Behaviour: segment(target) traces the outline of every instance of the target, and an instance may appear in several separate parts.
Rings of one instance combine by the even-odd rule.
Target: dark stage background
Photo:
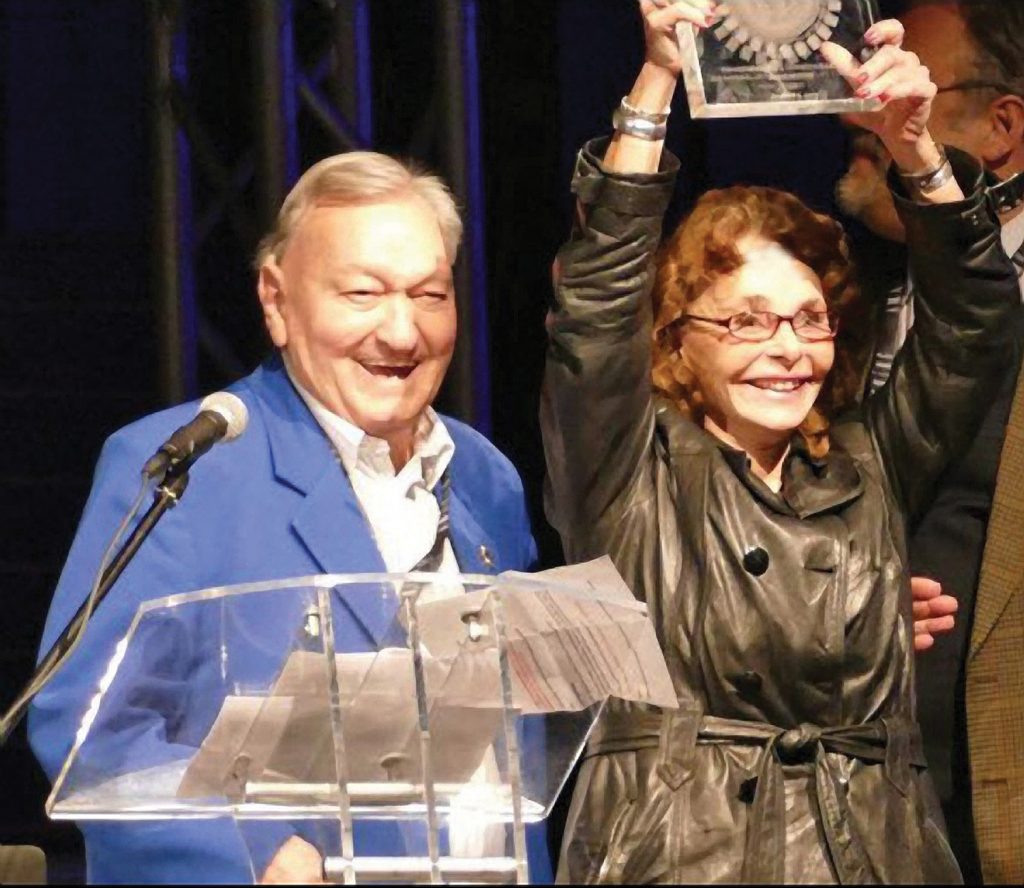
[[[148,41],[144,0],[0,0],[0,454],[0,706],[5,706],[28,676],[53,588],[87,495],[92,467],[103,439],[120,425],[164,405],[161,400],[149,228],[153,155],[147,129]],[[576,147],[587,137],[606,132],[611,111],[629,87],[643,55],[635,0],[479,0],[478,9],[479,69],[493,439],[522,472],[545,562],[557,563],[559,548],[541,513],[543,462],[536,415],[541,374],[549,266],[570,221],[569,176]],[[812,118],[690,123],[682,100],[676,102],[670,145],[685,161],[673,218],[705,188],[743,182],[792,189],[816,208],[833,211],[832,188],[845,166],[846,137],[834,118]],[[374,147],[439,163],[439,145],[416,127],[434,89],[431,40],[437,4],[431,0],[371,0]],[[190,82],[198,116],[216,125],[215,149],[224,157],[238,157],[251,137],[251,112],[238,91],[254,64],[244,25],[249,0],[193,0]],[[213,229],[196,263],[196,294],[234,356],[240,376],[267,352],[248,266],[258,230],[244,236],[226,221]],[[0,843],[41,845],[47,852],[54,881],[81,880],[80,842],[74,827],[46,822],[42,806],[48,787],[28,751],[23,728],[0,754]],[[200,351],[197,388],[205,393],[231,382],[232,373]],[[332,150],[309,132],[303,144],[302,168]],[[309,0],[312,16],[332,0]],[[208,196],[197,182],[196,202]]]

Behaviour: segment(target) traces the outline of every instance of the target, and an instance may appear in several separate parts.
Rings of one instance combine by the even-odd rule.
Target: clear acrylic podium
[[[556,581],[522,575],[366,574],[322,576],[204,590],[151,601],[141,606],[106,671],[46,806],[53,819],[116,820],[235,818],[239,825],[317,821],[333,838],[324,863],[328,879],[339,882],[528,882],[525,824],[545,819],[578,757],[605,698],[613,696],[671,705],[675,699],[645,608],[623,587]]]

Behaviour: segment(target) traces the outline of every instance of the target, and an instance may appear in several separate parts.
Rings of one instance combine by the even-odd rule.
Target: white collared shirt
[[[361,429],[331,411],[298,383],[285,362],[289,378],[334,447],[370,527],[387,571],[393,573],[407,573],[429,552],[435,542],[440,514],[438,500],[432,492],[453,457],[455,445],[439,416],[430,407],[426,410],[416,431],[413,455],[400,471],[395,471],[387,441],[369,435]],[[453,574],[460,571],[450,540],[446,539],[438,573]]]
[[[1003,224],[1001,228],[1001,239],[1005,252],[1012,257],[1024,246],[1024,211],[1021,211],[1015,216]]]

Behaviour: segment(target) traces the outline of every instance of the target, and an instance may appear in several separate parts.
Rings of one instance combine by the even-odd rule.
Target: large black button
[[[756,795],[757,781],[757,777],[749,777],[741,782],[739,788],[738,797],[740,801],[746,804],[752,804]]]
[[[769,557],[767,552],[761,547],[754,547],[745,552],[743,559],[743,565],[745,570],[749,573],[755,576],[761,576],[766,572],[769,566]]]
[[[760,692],[763,682],[761,675],[753,670],[748,670],[735,676],[733,682],[740,694],[745,697],[751,697],[756,695]]]

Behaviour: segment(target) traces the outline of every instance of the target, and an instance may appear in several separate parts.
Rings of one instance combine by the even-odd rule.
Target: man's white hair
[[[319,161],[302,175],[285,199],[278,214],[274,228],[262,239],[257,250],[255,265],[258,270],[269,258],[279,262],[300,221],[307,211],[317,206],[365,203],[410,195],[417,195],[430,206],[436,215],[448,260],[454,262],[462,236],[463,226],[457,206],[449,189],[439,177],[426,172],[410,162],[403,162],[378,152],[356,151],[332,156]]]

